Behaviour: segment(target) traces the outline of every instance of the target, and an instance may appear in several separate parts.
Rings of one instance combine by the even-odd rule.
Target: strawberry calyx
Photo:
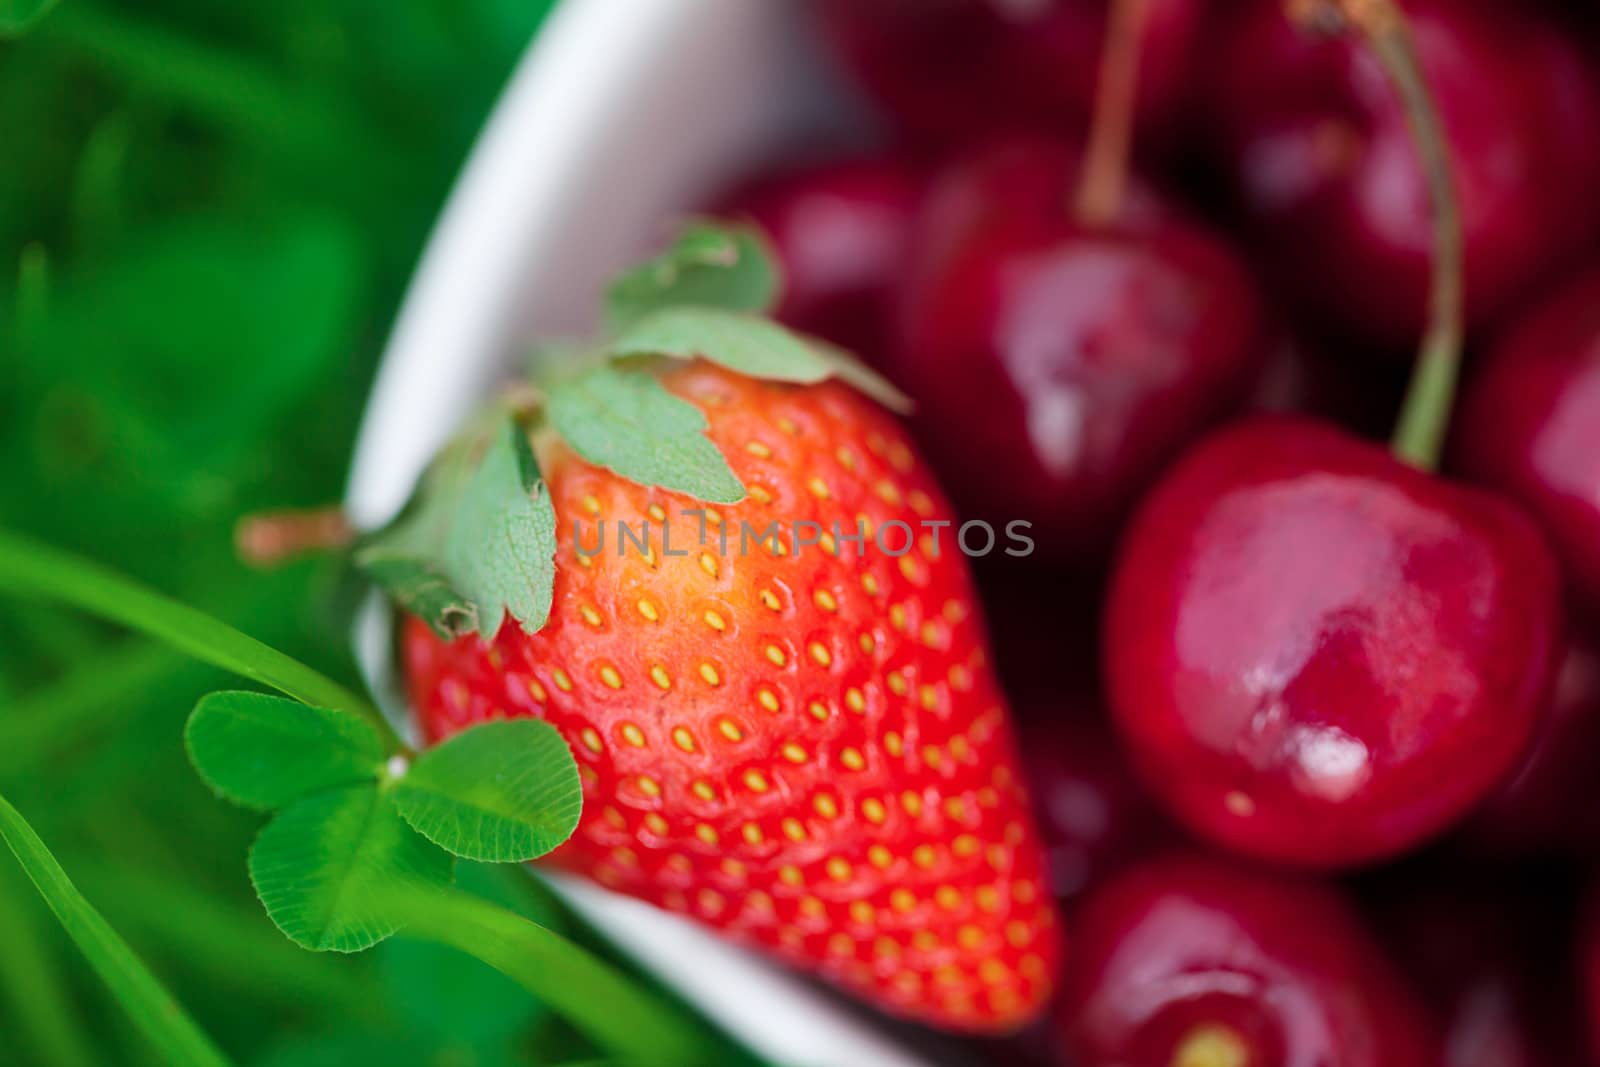
[[[555,578],[556,518],[530,438],[552,433],[585,460],[641,485],[656,486],[709,503],[738,503],[746,489],[708,436],[704,413],[662,387],[658,373],[673,361],[703,359],[748,377],[803,385],[836,378],[898,413],[911,404],[892,384],[840,349],[782,326],[768,317],[781,295],[782,276],[759,228],[693,221],[666,252],[618,276],[605,295],[606,334],[598,343],[577,349],[542,349],[536,365],[440,452],[423,476],[410,504],[392,524],[360,540],[353,551],[356,565],[399,604],[447,640],[472,633],[492,639],[509,615],[530,635],[547,622]]]

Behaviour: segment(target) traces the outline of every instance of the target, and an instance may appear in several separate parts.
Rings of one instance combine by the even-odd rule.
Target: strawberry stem
[[[1423,73],[1407,19],[1395,0],[1286,0],[1286,10],[1295,22],[1315,28],[1353,28],[1361,34],[1382,66],[1401,103],[1428,185],[1433,217],[1433,257],[1428,326],[1421,342],[1413,378],[1390,446],[1399,458],[1426,471],[1437,469],[1446,439],[1458,381],[1464,333],[1464,237],[1450,150],[1436,103]]]
[[[272,567],[301,555],[348,547],[353,541],[357,533],[340,508],[329,508],[265,512],[244,516],[235,529],[235,548],[240,559],[249,565],[260,568]]]
[[[1084,161],[1074,205],[1074,217],[1087,228],[1111,224],[1120,214],[1128,182],[1138,91],[1141,41],[1149,0],[1113,0],[1108,17],[1107,34],[1101,56],[1094,109]]]

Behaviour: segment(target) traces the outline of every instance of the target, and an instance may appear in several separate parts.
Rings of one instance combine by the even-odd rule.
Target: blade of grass
[[[0,943],[6,947],[0,954],[0,998],[13,1005],[23,1045],[38,1053],[38,1062],[71,1067],[91,1067],[100,1061],[79,1020],[56,953],[40,934],[31,916],[21,905],[20,874],[9,870],[0,872]]]
[[[407,920],[401,936],[417,937],[454,947],[511,977],[600,1047],[624,1062],[642,1067],[693,1067],[718,1060],[718,1038],[706,1027],[680,1008],[651,994],[639,983],[568,940],[507,909],[458,890],[409,895],[396,903]]]
[[[217,986],[291,1006],[312,1002],[343,1017],[379,1024],[391,1020],[382,1003],[372,995],[370,977],[344,961],[307,953],[295,947],[263,920],[257,902],[241,894],[238,907],[210,892],[164,873],[112,864],[94,864],[80,871],[80,882],[107,902],[106,908],[122,927],[141,933],[191,970]]]
[[[268,686],[308,704],[340,708],[360,714],[375,726],[395,750],[402,746],[391,725],[370,702],[307,666],[216,619],[95,563],[0,529],[0,590],[61,601],[168,643],[192,657]]]
[[[228,1061],[92,905],[81,895],[39,837],[10,803],[0,796],[0,833],[65,930],[147,1038],[161,1051],[165,1063],[203,1067],[227,1067]]]

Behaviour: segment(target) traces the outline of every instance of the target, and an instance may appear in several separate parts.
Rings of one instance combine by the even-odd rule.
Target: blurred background
[[[231,542],[236,518],[255,509],[336,501],[370,375],[413,262],[477,129],[552,0],[284,0],[270,4],[220,4],[210,0],[69,0],[0,51],[0,523],[100,559],[346,680],[353,677],[336,611],[342,579],[334,563],[300,563],[263,575],[237,563]],[[55,608],[3,599],[0,618],[0,791],[25,813],[84,891],[228,1053],[249,1064],[466,1064],[562,1062],[588,1055],[514,985],[457,953],[397,942],[351,959],[302,952],[270,926],[253,895],[242,859],[260,819],[215,801],[188,767],[178,737],[196,697],[228,680],[161,647]],[[7,854],[0,863],[0,1064],[153,1064],[152,1054]],[[531,880],[483,873],[479,888],[539,914]],[[0,21],[33,4],[0,3]],[[428,990],[452,989],[444,1005]]]

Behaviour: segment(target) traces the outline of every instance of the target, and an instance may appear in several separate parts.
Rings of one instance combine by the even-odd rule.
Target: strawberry
[[[424,736],[433,743],[487,719],[535,715],[560,730],[577,758],[585,802],[576,833],[545,861],[699,921],[828,979],[883,1009],[939,1026],[975,1032],[1015,1028],[1047,1001],[1057,963],[1057,931],[1004,698],[991,670],[982,621],[949,506],[896,420],[852,388],[834,380],[807,384],[762,380],[695,359],[633,369],[694,415],[742,491],[739,502],[717,504],[626,477],[586,459],[560,432],[558,411],[531,436],[543,487],[554,514],[554,569],[548,616],[538,627],[503,625],[488,638],[409,618],[403,628],[404,671]],[[585,424],[568,420],[567,438],[588,440]]]
[[[398,522],[363,541],[356,560],[405,610],[403,666],[424,737],[433,743],[492,718],[541,717],[567,739],[583,786],[579,828],[545,860],[699,921],[820,975],[890,1012],[958,1030],[1011,1030],[1044,1008],[1058,962],[1058,931],[1004,701],[994,677],[963,550],[1010,550],[985,535],[959,526],[895,418],[868,398],[898,407],[893,388],[845,355],[763,318],[778,301],[779,278],[755,230],[696,226],[667,253],[610,286],[608,339],[592,350],[569,350],[445,449]]]

